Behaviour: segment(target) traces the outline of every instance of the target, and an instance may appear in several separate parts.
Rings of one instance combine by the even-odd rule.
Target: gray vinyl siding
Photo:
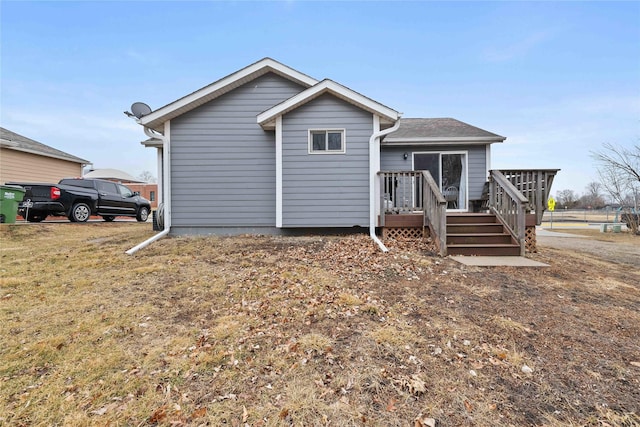
[[[373,131],[373,118],[371,114],[333,96],[326,94],[283,116],[283,227],[338,227],[369,226],[369,139]],[[308,129],[345,129],[346,154],[310,154],[308,146]]]
[[[275,227],[275,132],[265,131],[256,123],[256,116],[263,111],[300,92],[304,88],[270,72],[238,88],[171,121],[172,226],[180,228],[199,227]]]
[[[427,152],[467,151],[468,164],[469,200],[477,200],[481,198],[483,186],[487,179],[486,156],[486,145],[450,145],[452,146],[424,147],[387,147],[383,146],[381,150],[381,170],[386,171],[412,170],[412,152],[418,152],[422,153]],[[408,159],[404,159],[404,153],[409,153]]]

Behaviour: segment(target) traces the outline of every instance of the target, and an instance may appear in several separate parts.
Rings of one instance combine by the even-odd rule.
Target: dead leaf
[[[419,414],[414,423],[414,427],[435,427],[436,425],[436,420],[433,418],[428,417],[427,415]]]
[[[280,419],[282,420],[288,417],[289,413],[289,410],[287,408],[283,408],[280,413],[279,416]]]
[[[633,361],[629,363],[633,366],[638,367],[640,368],[640,362],[636,361]]]
[[[473,408],[472,404],[468,401],[465,400],[464,403],[465,407],[467,411],[468,412],[472,412]]]
[[[190,419],[194,419],[203,417],[206,415],[207,411],[206,407],[202,407],[197,409],[191,414]]]
[[[399,381],[402,387],[408,390],[412,394],[416,395],[420,395],[426,392],[426,383],[419,375],[415,374],[408,377],[403,378]]]
[[[155,424],[161,422],[165,417],[166,419],[166,407],[163,405],[155,411],[152,415],[148,420],[148,423],[153,424]]]
[[[389,412],[394,412],[398,409],[395,407],[396,399],[391,397],[386,407],[386,410]]]
[[[245,423],[247,422],[248,416],[248,412],[245,406],[243,404],[243,409],[242,422]]]
[[[111,403],[97,410],[93,411],[91,411],[91,414],[101,416],[115,408],[118,404],[116,403]]]
[[[91,414],[97,415],[99,416],[104,415],[107,411],[107,406],[105,406],[97,410],[91,411]]]
[[[471,363],[472,368],[476,370],[481,370],[484,366],[484,364],[482,362],[478,361]]]

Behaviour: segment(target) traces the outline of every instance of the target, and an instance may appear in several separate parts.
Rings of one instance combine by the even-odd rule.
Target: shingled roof
[[[383,143],[389,144],[402,143],[471,142],[478,142],[487,143],[504,141],[506,138],[452,118],[401,118],[398,130],[386,136]]]
[[[0,147],[39,155],[68,161],[77,163],[86,164],[90,163],[89,161],[72,155],[44,144],[18,134],[9,130],[0,127]]]

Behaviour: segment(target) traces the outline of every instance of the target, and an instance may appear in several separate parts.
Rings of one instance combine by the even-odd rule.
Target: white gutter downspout
[[[160,134],[144,126],[144,133],[151,138],[159,139],[162,141],[163,157],[162,179],[163,187],[164,219],[164,230],[125,252],[127,255],[133,255],[139,250],[164,237],[170,232],[171,222],[171,208],[170,151],[170,121],[164,122],[164,134]]]
[[[397,130],[400,124],[400,116],[393,127],[380,131],[374,132],[370,138],[370,147],[369,163],[370,173],[369,185],[370,201],[370,217],[369,234],[372,239],[380,248],[384,252],[388,252],[388,248],[383,243],[375,234],[376,222],[376,197],[375,186],[376,178],[380,162],[380,148],[379,139],[384,136]],[[374,124],[377,124],[376,128],[379,129],[379,117],[374,115]]]

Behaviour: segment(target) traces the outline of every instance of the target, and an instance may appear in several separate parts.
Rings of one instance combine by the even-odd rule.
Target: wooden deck
[[[541,223],[542,215],[547,208],[547,202],[557,169],[539,169],[535,170],[492,170],[487,183],[488,193],[487,198],[482,200],[482,204],[473,203],[488,208],[486,213],[447,212],[447,203],[440,189],[428,171],[379,171],[380,197],[378,225],[383,231],[383,237],[423,237],[430,234],[440,255],[455,254],[473,255],[524,255],[526,251],[536,252],[535,226]],[[478,220],[483,215],[492,215],[490,222]],[[519,250],[515,254],[512,245],[517,245]],[[451,225],[461,221],[465,224]],[[503,234],[510,235],[508,240]]]
[[[446,232],[447,255],[453,255],[516,256],[520,255],[519,245],[505,229],[503,225],[499,222],[494,214],[484,213],[462,213],[456,212],[446,214]],[[430,235],[428,228],[423,225],[424,217],[422,212],[387,215],[385,219],[385,225],[382,229],[383,239],[412,238],[424,238]],[[525,222],[527,229],[525,246],[527,252],[537,252],[535,234],[536,214],[527,214]]]

